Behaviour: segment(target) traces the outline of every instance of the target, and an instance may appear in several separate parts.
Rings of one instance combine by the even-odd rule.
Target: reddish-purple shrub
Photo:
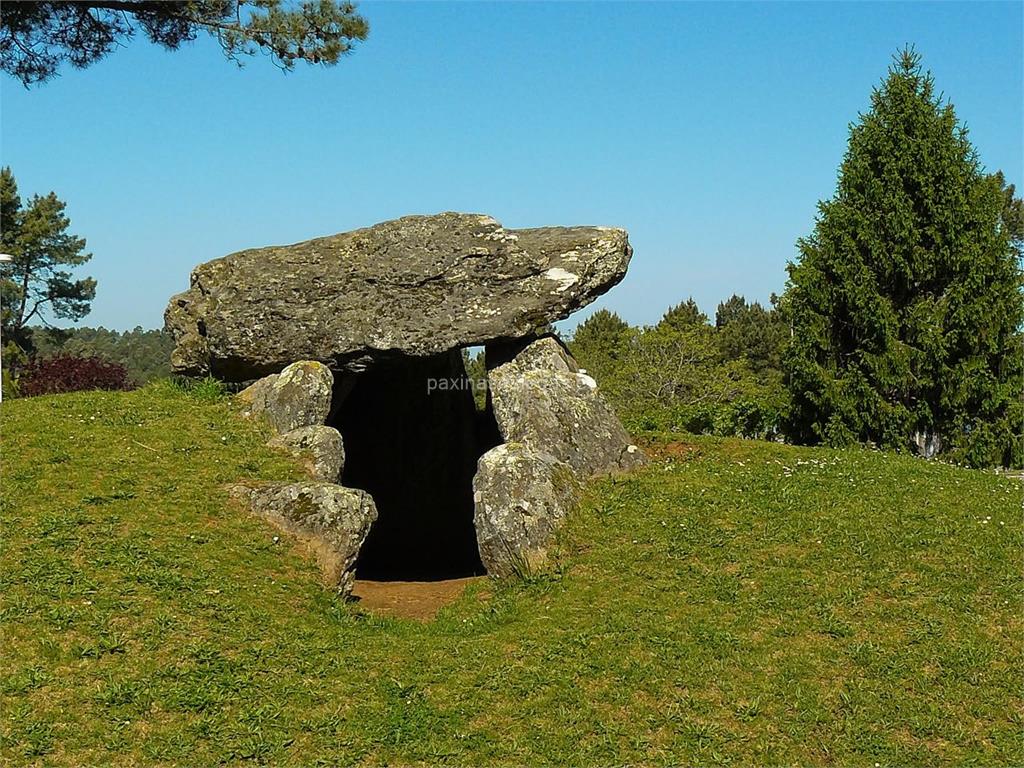
[[[23,369],[18,380],[18,391],[21,396],[32,396],[88,390],[128,390],[133,388],[125,367],[98,357],[89,357],[66,354],[58,354],[51,357],[31,360]]]

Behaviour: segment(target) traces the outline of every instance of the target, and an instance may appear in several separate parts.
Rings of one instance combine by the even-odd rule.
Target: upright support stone
[[[308,474],[314,479],[331,483],[340,483],[345,457],[342,435],[334,428],[322,425],[310,425],[295,429],[273,438],[268,442],[268,446],[285,450],[304,461]]]
[[[505,442],[523,442],[566,463],[582,476],[626,470],[640,465],[645,460],[598,389],[595,381],[583,371],[555,337],[547,336],[531,341],[487,346],[489,390],[498,427]]]
[[[499,445],[481,456],[473,483],[475,507],[474,521],[481,560],[489,573],[496,576],[527,575],[546,565],[554,535],[568,513],[578,503],[580,491],[579,479],[567,464],[521,443]]]
[[[278,433],[285,433],[301,427],[324,424],[331,408],[331,400],[334,378],[329,368],[318,362],[305,360],[290,364],[278,374],[271,374],[259,380],[238,394],[238,398],[245,406],[244,416],[265,417]]]
[[[267,520],[280,529],[297,537],[314,551],[322,568],[324,580],[342,596],[347,596],[351,590],[357,556],[377,515],[376,506],[368,493],[330,483],[304,482],[253,487],[245,485],[232,486],[231,495],[245,504],[256,514]]]

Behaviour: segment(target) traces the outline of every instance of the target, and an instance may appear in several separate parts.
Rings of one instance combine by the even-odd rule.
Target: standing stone
[[[261,379],[238,394],[238,399],[245,405],[244,416],[266,418],[278,433],[286,433],[301,427],[324,424],[330,411],[334,376],[326,366],[318,362],[305,360],[288,365],[278,374],[272,374]]]
[[[563,346],[551,335],[534,340],[515,344],[492,345],[487,348],[488,378],[494,414],[504,442],[523,442],[566,463],[582,476],[630,469],[645,462],[643,454],[632,442],[615,414],[598,390],[594,379],[581,370]]]
[[[341,434],[334,428],[321,425],[310,425],[295,429],[275,437],[268,442],[269,446],[285,450],[299,458],[305,463],[307,471],[313,479],[331,483],[339,483],[344,463],[344,448]]]
[[[473,482],[475,508],[474,521],[481,560],[489,573],[496,576],[526,575],[545,565],[554,534],[568,513],[579,502],[580,484],[572,469],[566,464],[549,455],[522,444],[502,444],[490,450],[480,458]]]
[[[296,536],[314,550],[321,566],[325,581],[337,590],[340,595],[348,596],[355,578],[354,568],[359,551],[377,517],[377,511],[370,494],[330,483],[303,482],[291,484],[277,484],[255,487],[236,485],[231,490],[232,496],[247,504],[252,511],[282,530]]]

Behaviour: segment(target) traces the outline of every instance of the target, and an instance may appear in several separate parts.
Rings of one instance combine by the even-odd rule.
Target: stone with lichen
[[[523,442],[566,463],[582,476],[630,469],[643,463],[644,455],[632,442],[614,412],[599,391],[593,378],[583,371],[555,337],[547,336],[537,340],[489,346],[487,350],[488,381],[494,415],[502,438],[507,442]]]
[[[285,483],[258,486],[236,485],[229,489],[232,497],[248,506],[253,513],[267,520],[281,530],[293,535],[316,554],[326,582],[344,596],[349,595],[355,576],[355,566],[359,551],[377,517],[377,511],[372,498],[363,491],[323,482]]]
[[[308,425],[277,435],[268,442],[269,446],[287,451],[301,460],[311,478],[326,482],[339,483],[344,464],[344,449],[342,437],[338,430],[324,425]]]
[[[296,360],[318,360],[336,370],[360,371],[374,359],[399,355],[428,356],[463,347],[530,335],[539,327],[566,317],[618,283],[625,274],[632,252],[625,230],[603,227],[554,227],[514,230],[504,228],[493,218],[480,214],[448,213],[431,216],[410,216],[362,229],[294,244],[242,251],[196,266],[188,290],[171,298],[164,321],[176,343],[171,362],[176,374],[209,375],[238,383],[276,372]]]
[[[330,411],[334,378],[329,368],[319,362],[306,360],[289,364],[278,374],[273,374],[260,379],[237,395],[244,408],[243,414],[250,417],[263,417],[280,435],[302,427],[324,424]]]
[[[579,479],[569,466],[550,455],[522,443],[497,445],[481,457],[473,480],[474,500],[474,521],[481,560],[489,573],[497,576],[528,575],[549,566],[549,553],[555,534],[567,515],[578,503],[581,488]]]

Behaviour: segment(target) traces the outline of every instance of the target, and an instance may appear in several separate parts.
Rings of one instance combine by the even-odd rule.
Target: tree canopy
[[[789,329],[780,313],[773,308],[766,309],[758,302],[748,303],[744,297],[734,294],[730,299],[719,304],[714,322],[718,331],[718,345],[725,360],[737,360],[744,357],[755,372],[763,372],[769,369],[778,370],[781,366],[781,352],[789,335]]]
[[[920,58],[912,49],[897,55],[883,84],[872,93],[870,110],[853,125],[834,197],[822,203],[813,233],[799,242],[799,259],[791,264],[784,304],[794,333],[785,360],[787,382],[792,398],[791,436],[800,441],[840,444],[859,441],[897,449],[915,448],[928,455],[942,449],[953,458],[977,465],[1021,461],[1011,456],[1020,428],[1021,351],[1019,330],[1024,319],[1018,227],[1021,206],[1000,175],[987,175],[951,104],[936,93],[932,75],[922,70]]]
[[[713,326],[692,298],[669,309],[657,326],[631,327],[614,312],[599,309],[576,329],[569,347],[576,360],[594,377],[624,423],[631,429],[677,431],[766,438],[776,436],[786,401],[779,370],[770,363],[779,359],[778,346],[769,352],[767,339],[775,337],[757,332],[759,323],[778,327],[777,313],[761,311],[759,315],[742,297],[735,296],[720,306],[720,314],[731,314],[724,328]],[[768,361],[753,367],[763,357]]]
[[[9,2],[0,6],[0,68],[27,86],[44,82],[57,74],[64,63],[80,69],[90,66],[141,32],[152,42],[174,51],[204,33],[214,36],[228,59],[240,63],[240,58],[263,51],[279,66],[289,70],[298,61],[332,66],[368,35],[369,27],[351,2],[324,0],[306,0],[299,5],[278,0],[190,0],[184,3],[161,0],[87,0],[83,2]]]
[[[161,329],[147,330],[140,327],[121,332],[100,327],[53,328],[34,327],[25,329],[26,335],[31,334],[31,346],[37,359],[45,359],[60,355],[82,358],[95,357],[118,364],[124,368],[130,381],[140,385],[156,379],[170,376],[170,355],[174,345],[170,334]]]
[[[47,315],[60,319],[79,320],[89,312],[97,282],[91,278],[75,278],[71,270],[88,262],[92,256],[85,251],[86,241],[68,232],[70,221],[64,214],[66,204],[52,192],[44,196],[34,195],[27,205],[23,205],[13,173],[8,166],[0,171],[0,248],[14,259],[8,263],[0,263],[0,293],[2,297],[2,320],[4,340],[12,340],[27,352],[31,347],[31,334],[27,331],[28,323],[43,321]]]
[[[709,321],[708,317],[699,307],[692,297],[668,309],[660,320],[659,325],[677,330],[683,330],[694,325],[706,325]]]

